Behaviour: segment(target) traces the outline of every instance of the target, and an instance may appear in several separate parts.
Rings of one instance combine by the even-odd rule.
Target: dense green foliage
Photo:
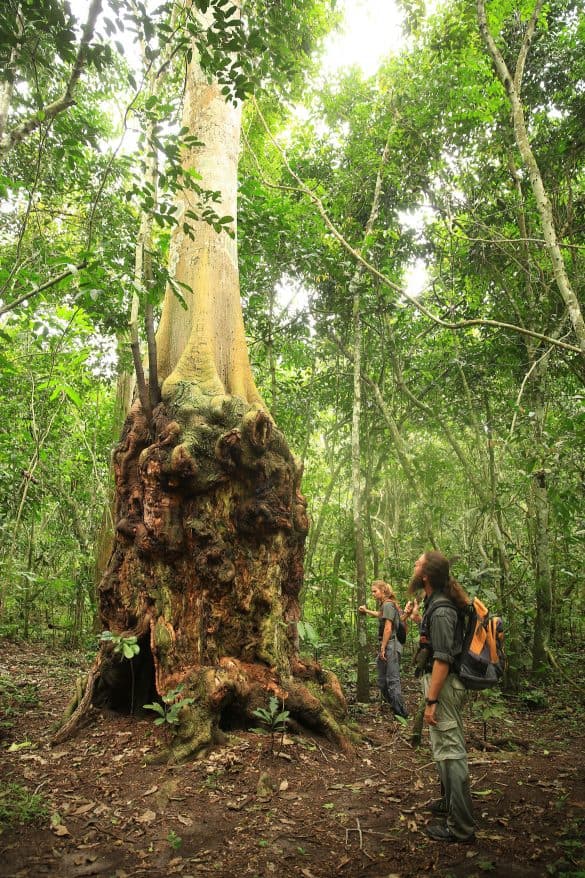
[[[374,268],[360,274],[363,396],[361,424],[362,484],[368,575],[389,578],[403,595],[415,558],[433,543],[458,560],[453,571],[466,586],[504,614],[510,634],[511,682],[531,669],[543,674],[564,641],[583,638],[584,448],[583,361],[557,282],[533,188],[519,152],[507,97],[482,41],[474,3],[451,2],[429,19],[408,6],[409,42],[369,80],[353,69],[311,87],[316,47],[335,20],[326,0],[250,1],[244,27],[224,1],[194,5],[217,10],[214,31],[202,31],[193,18],[175,22],[170,2],[148,17],[143,6],[118,1],[96,23],[72,104],[50,119],[42,114],[66,89],[79,45],[79,25],[53,0],[26,5],[20,33],[8,13],[0,18],[0,56],[6,59],[3,87],[9,98],[8,133],[36,114],[37,125],[0,155],[0,294],[2,301],[0,470],[2,633],[83,638],[92,628],[95,548],[107,503],[109,454],[116,431],[115,375],[128,367],[126,327],[132,294],[157,307],[167,282],[166,258],[176,190],[188,184],[199,197],[200,212],[220,229],[223,219],[213,213],[214,198],[181,172],[180,151],[190,135],[179,128],[183,72],[192,37],[230,98],[256,96],[246,107],[238,223],[243,295],[251,356],[264,399],[305,465],[304,489],[314,521],[307,543],[305,616],[331,651],[352,644],[356,605],[350,450],[353,395],[352,283],[357,261],[340,237]],[[568,276],[582,303],[585,248],[585,18],[579,5],[570,0],[545,7],[526,58],[521,97],[532,149],[548,193]],[[516,64],[533,5],[494,1],[487,6],[490,27],[509,66]],[[142,216],[154,220],[149,285],[135,283],[134,248]],[[427,266],[425,290],[410,293],[405,280],[416,263]],[[364,238],[378,173],[383,180],[380,207],[374,229]],[[135,61],[115,46],[142,36],[143,56]],[[145,181],[149,152],[157,154],[157,191]],[[135,128],[139,136],[119,149],[122,128]],[[166,75],[155,89],[148,73],[155,67]],[[285,93],[305,106],[292,114]]]

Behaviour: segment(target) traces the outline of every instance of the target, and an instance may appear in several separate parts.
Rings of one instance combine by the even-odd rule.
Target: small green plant
[[[3,827],[13,824],[18,824],[34,822],[48,817],[48,807],[44,798],[36,792],[32,792],[25,787],[17,783],[10,783],[3,786],[0,790],[0,831]]]
[[[540,710],[545,709],[548,705],[548,699],[545,691],[542,689],[534,687],[535,688],[526,688],[517,695],[522,705],[530,710]]]
[[[277,734],[281,733],[281,738],[279,752],[283,745],[284,737],[290,712],[284,709],[284,700],[281,709],[278,699],[274,695],[270,697],[268,709],[262,708],[258,708],[253,711],[253,715],[264,723],[271,736],[271,756],[275,751],[275,738]]]
[[[169,845],[174,851],[178,851],[182,844],[182,839],[175,831],[171,829],[168,833],[167,837],[167,841]]]
[[[472,703],[471,709],[473,717],[483,723],[483,739],[487,742],[487,730],[489,722],[495,720],[501,720],[505,718],[507,714],[507,707],[500,692],[496,691],[484,692],[478,692]]]
[[[140,651],[136,636],[125,636],[113,633],[107,630],[102,632],[99,638],[101,642],[107,642],[112,644],[114,653],[119,654],[129,660],[133,659]]]
[[[154,725],[161,725],[176,726],[179,722],[181,710],[194,702],[194,698],[180,698],[181,694],[184,688],[182,684],[162,696],[162,704],[156,702],[143,705],[144,709],[152,710],[160,715],[154,721]]]
[[[297,624],[297,628],[300,639],[309,646],[313,651],[315,661],[318,661],[319,657],[319,652],[328,645],[327,642],[320,640],[318,633],[311,623],[304,621],[299,621]]]

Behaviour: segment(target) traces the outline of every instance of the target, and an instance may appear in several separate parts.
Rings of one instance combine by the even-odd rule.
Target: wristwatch
[[[431,706],[439,703],[439,700],[437,699],[427,699],[429,698],[425,699],[426,703],[427,706]]]

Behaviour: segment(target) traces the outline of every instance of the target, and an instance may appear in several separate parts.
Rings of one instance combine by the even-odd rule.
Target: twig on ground
[[[417,767],[419,768],[413,769],[418,772],[419,772],[435,765],[435,764],[434,760],[433,762],[427,763],[422,766]]]
[[[347,847],[349,843],[349,833],[357,832],[359,839],[359,846],[360,850],[363,850],[363,835],[359,819],[360,818],[356,818],[356,828],[346,828],[345,843]]]

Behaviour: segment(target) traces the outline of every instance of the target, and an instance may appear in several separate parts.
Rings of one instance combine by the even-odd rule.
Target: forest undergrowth
[[[286,725],[275,736],[260,718],[257,730],[227,729],[227,742],[198,760],[173,767],[150,762],[168,732],[145,712],[138,717],[97,711],[73,740],[51,748],[50,737],[70,696],[76,675],[87,667],[87,657],[38,644],[4,640],[0,660],[0,771],[3,781],[0,797],[0,876],[103,876],[122,878],[145,876],[297,876],[301,878],[419,876],[570,876],[584,876],[583,827],[585,751],[577,683],[558,679],[513,697],[468,705],[466,721],[473,798],[478,822],[477,844],[440,846],[426,838],[423,827],[434,819],[424,808],[439,793],[425,730],[420,748],[411,745],[412,721],[399,725],[380,705],[372,687],[370,704],[355,704],[349,682],[350,714],[362,738],[351,754],[342,754],[318,736],[294,734]],[[403,681],[409,710],[415,714],[419,688],[405,662]]]

